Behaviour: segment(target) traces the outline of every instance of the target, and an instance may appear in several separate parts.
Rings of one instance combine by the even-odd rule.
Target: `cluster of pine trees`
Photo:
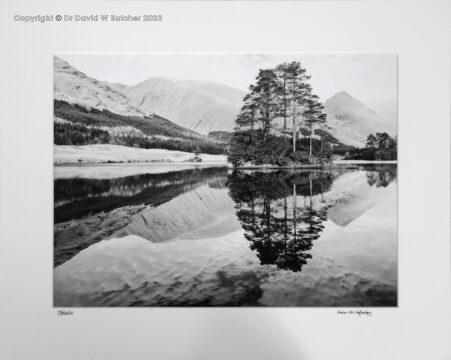
[[[155,137],[133,136],[116,136],[111,143],[117,145],[122,145],[132,147],[137,147],[147,149],[162,149],[195,153],[198,152],[217,155],[224,153],[224,149],[220,144],[208,140],[196,139],[173,139],[169,140]]]
[[[388,161],[391,160],[397,160],[397,139],[392,137],[385,132],[379,132],[375,134],[371,134],[367,137],[366,146],[360,149],[355,149],[349,152],[345,155],[345,159],[354,160],[371,160],[369,161],[380,160]]]
[[[90,128],[85,126],[81,124],[74,124],[70,122],[64,123],[54,122],[54,145],[75,145],[98,144],[108,144],[111,140],[110,136],[108,132],[98,128]]]
[[[323,107],[308,81],[310,77],[301,63],[295,62],[281,64],[272,69],[261,69],[256,78],[255,83],[249,86],[249,91],[243,99],[243,106],[236,120],[236,127],[230,143],[229,152],[229,159],[236,167],[243,163],[262,164],[285,165],[292,163],[320,161],[331,156],[331,151],[325,145],[321,136],[319,140],[313,138],[314,128],[326,122],[326,115],[323,111]],[[301,139],[297,138],[306,131],[308,135]],[[315,146],[314,141],[319,142],[319,146]]]
[[[126,135],[111,135],[106,131],[99,128],[85,126],[82,124],[68,122],[66,123],[54,122],[54,145],[76,145],[99,144],[108,144],[119,145],[149,149],[163,149],[188,152],[194,152],[197,150],[203,153],[214,154],[224,154],[224,149],[220,144],[204,139],[171,139],[171,141],[161,138],[148,136]]]
[[[370,134],[367,138],[366,144],[366,148],[370,148],[375,149],[375,148],[384,149],[396,149],[397,145],[397,139],[392,137],[388,134],[386,132],[382,132],[382,133],[379,132],[374,135],[375,134]]]
[[[188,152],[194,152],[198,150],[203,153],[214,154],[224,154],[226,143],[218,141],[213,137],[206,137],[193,132],[156,115],[151,118],[144,118],[115,114],[106,110],[88,109],[80,105],[67,103],[59,100],[54,100],[54,115],[67,122],[54,122],[54,144],[59,145],[112,144],[149,149],[155,148]],[[130,126],[142,132],[143,136],[130,134],[124,135],[112,135],[99,127],[107,125],[111,127]],[[168,137],[166,139],[157,135]]]

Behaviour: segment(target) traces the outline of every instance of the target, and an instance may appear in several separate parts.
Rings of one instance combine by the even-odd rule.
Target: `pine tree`
[[[305,101],[305,109],[303,113],[304,121],[309,131],[309,151],[310,159],[312,156],[312,144],[313,126],[323,124],[326,122],[326,115],[323,111],[324,107],[319,101],[318,96],[313,95]]]
[[[372,134],[371,134],[367,137],[366,144],[366,148],[374,149],[376,146],[376,137]]]
[[[385,132],[382,133],[376,133],[376,141],[375,141],[378,148],[380,148],[387,149],[392,147],[394,140]]]
[[[275,70],[278,80],[278,85],[277,92],[280,99],[280,112],[279,116],[283,117],[283,129],[284,145],[286,145],[287,125],[287,121],[290,104],[289,85],[288,86],[290,73],[289,69],[290,65],[286,63],[278,65]]]
[[[311,87],[307,82],[310,78],[310,76],[306,75],[306,69],[302,67],[300,62],[292,62],[287,66],[288,80],[288,91],[290,102],[290,111],[292,118],[293,154],[296,150],[298,118],[301,116],[302,108],[305,104],[306,99],[308,98],[311,92]]]
[[[256,102],[256,97],[255,88],[252,84],[249,88],[249,93],[244,97],[243,101],[243,105],[239,114],[236,119],[236,123],[239,128],[248,127],[250,128],[250,136],[251,144],[253,144],[254,132],[255,123],[257,118],[257,112],[258,106]]]
[[[253,91],[255,103],[258,109],[258,118],[261,123],[264,139],[265,141],[271,129],[271,123],[274,118],[276,118],[279,112],[279,105],[277,93],[277,86],[278,88],[277,77],[275,71],[271,69],[266,69],[264,70],[260,70],[256,80],[256,84]]]

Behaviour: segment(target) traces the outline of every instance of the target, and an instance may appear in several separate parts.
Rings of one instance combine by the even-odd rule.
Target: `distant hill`
[[[324,129],[345,144],[359,147],[364,146],[368,135],[379,131],[385,131],[384,126],[378,114],[345,91],[341,91],[333,96],[324,103],[325,111],[328,115],[327,120],[328,129]]]
[[[240,110],[245,93],[240,90],[215,82],[183,80],[155,77],[132,86],[117,83],[103,82],[88,76],[75,68],[65,61],[55,57],[54,64],[54,94],[55,100],[70,104],[74,104],[97,111],[104,111],[131,118],[111,121],[114,116],[104,116],[104,126],[131,126],[142,131],[147,136],[160,135],[179,138],[190,137],[225,143],[235,126],[235,119]],[[374,111],[345,91],[341,91],[323,103],[327,114],[327,125],[319,129],[326,138],[332,139],[334,143],[347,146],[360,147],[364,146],[368,135],[380,131],[388,131],[386,122]]]
[[[126,87],[122,91],[130,100],[131,104],[138,106],[146,111],[156,113],[169,119],[179,125],[205,135],[212,131],[232,131],[235,126],[235,119],[241,107],[241,103],[245,94],[239,90],[219,83],[194,81],[183,81],[164,78],[152,78],[136,85]]]
[[[195,81],[181,81],[163,78],[152,78],[137,85],[129,87],[120,87],[133,105],[138,106],[146,111],[157,113],[182,126],[203,134],[218,132],[232,132],[235,125],[235,120],[240,110],[245,93],[221,84]],[[378,131],[386,131],[384,124],[378,114],[343,90],[336,94],[325,102],[325,111],[328,115],[328,124],[322,130],[345,145],[357,147],[364,146],[367,136]]]
[[[223,153],[225,146],[192,130],[179,125],[163,117],[131,104],[129,99],[120,91],[121,85],[103,82],[88,76],[58,57],[54,57],[54,144],[62,145],[112,144],[146,148],[157,148],[193,152],[198,149],[206,153],[218,154]]]

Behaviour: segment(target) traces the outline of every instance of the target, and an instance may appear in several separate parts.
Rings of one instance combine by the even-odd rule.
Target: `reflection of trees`
[[[145,227],[149,227],[143,214],[147,206],[157,207],[185,193],[202,186],[207,186],[211,188],[220,189],[226,186],[228,168],[210,168],[199,168],[155,174],[145,174],[109,179],[86,179],[82,178],[58,179],[54,182],[55,203],[54,212],[54,267],[67,261],[84,249],[119,232],[132,222],[139,216],[143,219],[143,228],[139,230],[140,235],[146,232]],[[167,226],[164,222],[161,227]]]
[[[211,168],[201,168],[153,174],[145,174],[109,179],[87,179],[83,178],[55,179],[54,184],[54,197],[55,223],[63,222],[102,212],[108,212],[120,207],[139,205],[143,204],[156,206],[166,202],[181,194],[204,184],[214,188],[224,188],[227,174],[227,168]]]
[[[323,200],[322,194],[330,189],[332,182],[332,175],[324,172],[279,172],[261,173],[257,172],[252,174],[234,173],[228,177],[231,196],[236,203],[237,215],[245,232],[245,237],[250,243],[250,248],[256,251],[261,264],[275,264],[279,268],[294,271],[301,271],[303,266],[311,256],[308,252],[312,248],[312,244],[320,235],[324,227],[323,223],[327,218],[327,207]],[[313,199],[317,195],[321,195],[319,201]],[[304,199],[302,204],[300,197]]]
[[[381,166],[367,171],[366,172],[367,181],[370,186],[383,187],[387,187],[392,181],[396,180],[397,176],[397,166]]]

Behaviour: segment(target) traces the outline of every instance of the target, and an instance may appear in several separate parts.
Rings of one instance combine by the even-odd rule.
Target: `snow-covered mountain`
[[[55,56],[54,61],[54,110],[55,124],[60,125],[60,131],[67,132],[67,128],[77,123],[85,136],[89,137],[92,131],[102,131],[109,134],[110,142],[114,144],[124,144],[124,138],[138,138],[156,141],[162,141],[172,138],[180,143],[181,139],[186,139],[185,146],[179,149],[187,150],[186,142],[190,142],[188,148],[194,148],[193,139],[202,139],[201,135],[191,130],[176,124],[167,119],[132,104],[130,100],[121,90],[127,86],[120,84],[101,81],[86,75],[65,61]],[[58,145],[72,145],[63,134],[59,137]],[[91,139],[94,143],[98,143],[99,139]],[[67,125],[65,129],[61,129],[63,125]]]
[[[205,135],[213,131],[232,131],[235,126],[235,120],[240,110],[245,93],[240,90],[219,83],[189,80],[180,80],[156,77],[151,78],[136,85],[130,86],[118,83],[103,82],[88,76],[58,57],[54,57],[54,98],[73,104],[80,104],[88,108],[104,109],[120,115],[144,117],[156,114],[182,127],[196,132]],[[323,129],[344,144],[359,147],[364,146],[368,135],[380,131],[388,131],[387,123],[375,112],[346,92],[342,91],[333,96],[324,103],[325,111],[328,115],[327,127]]]
[[[369,134],[381,131],[386,131],[379,115],[375,112],[353,97],[344,90],[334,95],[324,103],[325,111],[328,115],[327,120],[328,132],[339,140],[345,144],[359,147],[364,146],[366,139]]]
[[[203,134],[207,134],[212,131],[232,131],[235,126],[235,120],[240,110],[244,93],[239,90],[221,84],[196,81],[180,81],[164,78],[152,78],[134,86],[125,87],[116,83],[116,89],[123,91],[133,105],[138,106],[146,111],[153,112],[169,119],[179,125]],[[344,144],[359,147],[364,146],[368,135],[380,131],[386,131],[379,115],[343,90],[336,94],[325,102],[325,111],[328,115],[328,119],[326,131]]]
[[[74,67],[65,61],[55,56],[54,59],[54,99],[65,101],[69,103],[82,105],[88,108],[95,108],[99,110],[108,110],[119,115],[132,116],[143,116],[150,114],[131,104],[125,95],[116,89],[110,86],[106,83],[90,77],[79,71]]]
[[[219,83],[195,81],[182,81],[163,78],[152,78],[136,85],[123,88],[123,92],[130,100],[131,104],[138,106],[146,111],[152,112],[169,119],[179,125],[190,129],[202,134],[207,134],[211,131],[232,131],[235,126],[235,119],[240,109],[242,100],[245,94],[239,90]]]

